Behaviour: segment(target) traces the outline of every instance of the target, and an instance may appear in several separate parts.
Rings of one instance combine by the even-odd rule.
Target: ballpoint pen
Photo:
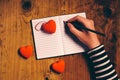
[[[75,25],[75,29],[76,28],[79,30],[84,30],[92,32],[105,37],[106,35],[100,32],[90,29],[86,27],[80,23],[76,21],[72,22],[69,22],[63,21],[65,26],[68,24],[66,23],[71,23],[74,27]]]

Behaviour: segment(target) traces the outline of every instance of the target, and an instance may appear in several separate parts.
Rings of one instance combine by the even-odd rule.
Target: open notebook
[[[78,13],[74,14],[65,15],[50,17],[38,19],[31,20],[32,24],[32,27],[34,40],[36,55],[37,59],[47,58],[52,57],[66,55],[78,53],[84,52],[84,48],[73,40],[70,36],[66,34],[64,25],[63,21],[67,21],[69,19],[78,15],[85,17],[86,17],[85,13]],[[39,29],[43,23],[48,21],[51,20],[51,19],[55,21],[56,23],[56,32],[52,34],[47,34],[42,32],[44,31],[37,31],[35,28],[35,27],[39,22]]]

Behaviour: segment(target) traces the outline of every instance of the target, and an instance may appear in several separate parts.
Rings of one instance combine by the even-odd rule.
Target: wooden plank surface
[[[80,54],[73,55],[54,58],[45,59],[41,60],[36,60],[35,57],[35,52],[32,57],[28,59],[24,59],[18,55],[18,49],[22,46],[28,45],[32,45],[34,46],[33,42],[32,29],[31,31],[30,21],[31,19],[40,18],[51,16],[67,14],[74,13],[82,12],[86,12],[87,16],[87,18],[92,19],[95,21],[95,26],[98,31],[106,33],[107,37],[105,38],[99,36],[100,41],[104,44],[106,49],[109,54],[110,59],[111,59],[114,64],[119,76],[120,76],[120,58],[119,60],[120,54],[120,22],[120,10],[119,12],[120,4],[120,0],[0,0],[0,6],[1,4],[0,11],[0,80],[43,80],[47,77],[51,80],[90,80],[90,73],[84,57]],[[50,68],[51,63],[55,62],[56,61],[60,59],[64,59],[66,63],[65,72],[61,74],[57,74],[51,71]],[[109,8],[112,10],[112,13],[109,17],[109,14],[106,14],[106,9],[104,12],[103,9],[105,9]]]

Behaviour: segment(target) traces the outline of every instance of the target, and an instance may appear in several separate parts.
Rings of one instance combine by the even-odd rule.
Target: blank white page
[[[82,46],[78,44],[72,39],[71,38],[71,37],[66,34],[65,31],[64,25],[63,21],[67,21],[69,19],[78,15],[86,18],[86,17],[85,13],[75,13],[77,14],[72,14],[60,16],[59,19],[61,27],[61,31],[62,35],[63,44],[65,55],[77,53],[84,52],[85,51]]]
[[[50,18],[45,18],[32,20],[33,35],[34,35],[35,46],[37,59],[46,58],[50,57],[59,56],[64,54],[62,41],[60,28],[59,21],[58,17],[48,17]],[[37,31],[35,28],[36,24],[38,26],[37,29],[40,29],[42,24],[45,22],[47,22],[51,19],[53,19],[56,23],[56,32],[52,34],[48,34],[43,32],[44,31],[39,30],[41,31]]]

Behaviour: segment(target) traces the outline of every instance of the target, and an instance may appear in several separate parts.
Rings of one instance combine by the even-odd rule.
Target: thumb
[[[74,27],[71,23],[69,23],[67,24],[70,30],[74,35],[78,37],[78,36],[82,34],[82,32],[81,32]]]

